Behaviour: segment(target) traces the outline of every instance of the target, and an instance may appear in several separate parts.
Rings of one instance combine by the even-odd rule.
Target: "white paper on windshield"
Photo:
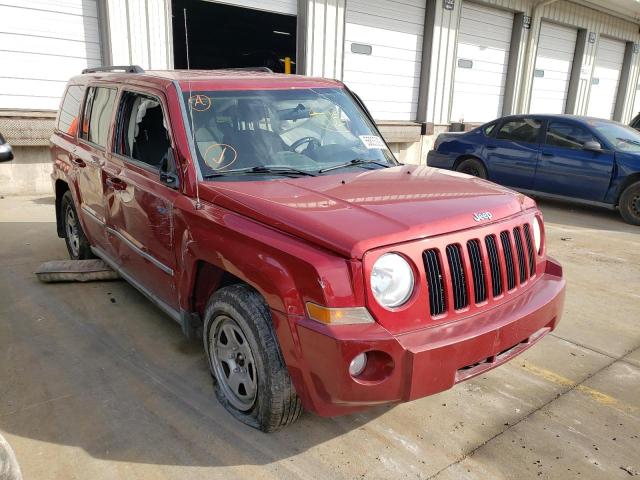
[[[371,135],[360,135],[359,137],[362,142],[366,148],[370,150],[373,149],[387,149],[387,147],[383,140],[379,136]]]

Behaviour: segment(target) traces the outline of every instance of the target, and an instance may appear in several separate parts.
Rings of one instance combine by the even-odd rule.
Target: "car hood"
[[[442,234],[469,228],[511,216],[536,205],[523,195],[489,182],[455,172],[420,166],[403,166],[362,172],[262,181],[230,181],[202,182],[199,194],[203,199],[324,247],[349,258],[360,258],[369,249]],[[491,219],[475,220],[474,213],[491,213]]]

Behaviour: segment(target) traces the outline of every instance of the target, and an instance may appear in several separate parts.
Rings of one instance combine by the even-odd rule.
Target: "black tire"
[[[634,225],[640,225],[640,182],[637,182],[630,185],[625,189],[620,197],[619,206],[620,213],[625,222]]]
[[[203,338],[211,372],[214,380],[214,388],[217,399],[235,418],[248,425],[266,432],[272,432],[293,423],[302,413],[302,404],[296,393],[283,358],[273,326],[269,309],[260,294],[247,285],[235,284],[221,289],[214,293],[208,302],[205,313]],[[226,335],[230,330],[233,341]]]
[[[95,258],[91,250],[90,244],[81,226],[75,205],[70,191],[66,191],[63,196],[61,201],[60,212],[65,241],[69,255],[72,260],[81,260]]]
[[[475,176],[482,179],[487,179],[487,172],[485,167],[481,161],[475,158],[469,158],[460,162],[457,167],[456,171],[470,175]]]

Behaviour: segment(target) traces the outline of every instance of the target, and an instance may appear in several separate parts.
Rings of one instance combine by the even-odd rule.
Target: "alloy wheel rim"
[[[213,334],[210,338],[209,349],[215,376],[227,399],[237,410],[248,411],[253,407],[257,393],[257,375],[255,361],[244,332],[234,320],[224,314],[216,318],[212,330]]]
[[[65,222],[67,239],[72,252],[73,256],[78,256],[79,252],[80,243],[78,229],[78,223],[73,209],[69,206],[66,212],[66,220]]]

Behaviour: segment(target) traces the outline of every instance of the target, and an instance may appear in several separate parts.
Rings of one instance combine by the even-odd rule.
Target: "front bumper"
[[[395,336],[378,324],[338,326],[329,327],[304,317],[286,318],[295,330],[300,354],[293,358],[290,350],[285,355],[293,381],[306,409],[323,416],[332,416],[353,412],[372,405],[411,400],[444,391],[459,382],[470,378],[508,361],[534,344],[555,328],[560,319],[564,301],[565,284],[560,264],[548,258],[545,270],[535,283],[508,302],[477,314],[454,321]],[[373,381],[355,379],[348,374],[348,365],[355,355],[367,351],[382,351],[390,358],[384,379]]]

